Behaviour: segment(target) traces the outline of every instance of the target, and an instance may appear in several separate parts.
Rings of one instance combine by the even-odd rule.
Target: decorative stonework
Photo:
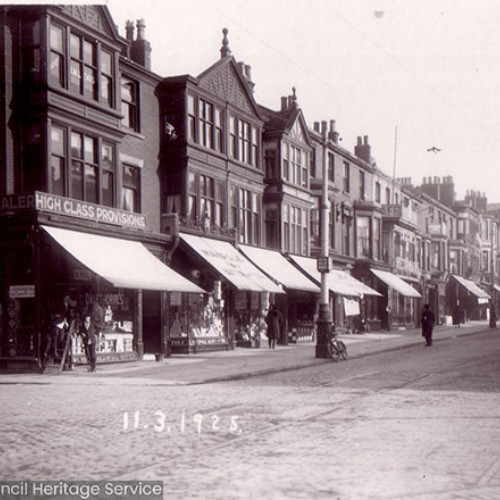
[[[66,5],[63,9],[64,12],[74,18],[97,30],[110,34],[108,23],[103,17],[101,8],[94,5]]]
[[[224,100],[233,104],[239,108],[252,113],[252,108],[244,88],[233,66],[229,65],[224,65],[213,73],[209,75],[201,82],[200,86],[205,89]]]
[[[294,138],[301,142],[305,143],[306,141],[300,120],[301,119],[297,119],[294,124],[291,130],[290,135]]]

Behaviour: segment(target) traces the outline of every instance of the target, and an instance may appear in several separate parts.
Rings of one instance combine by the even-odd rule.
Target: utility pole
[[[329,228],[330,206],[328,183],[329,185],[328,173],[327,150],[328,139],[327,130],[327,121],[321,122],[322,148],[322,185],[321,208],[321,253],[317,263],[318,270],[321,274],[321,290],[317,328],[316,358],[327,358],[331,357],[331,336],[330,332],[331,324],[331,314],[329,302],[328,274],[330,270],[329,243]]]
[[[490,258],[490,309],[489,328],[496,328],[496,320],[495,279],[495,247],[496,249],[495,241],[496,237],[495,224],[496,224],[492,218],[489,222],[490,222],[491,253]]]

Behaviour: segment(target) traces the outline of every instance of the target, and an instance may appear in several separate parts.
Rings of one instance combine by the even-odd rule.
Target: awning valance
[[[377,269],[371,269],[372,273],[376,276],[387,285],[402,295],[406,297],[413,298],[422,298],[421,294],[410,285],[397,276],[390,272]]]
[[[185,242],[188,246],[198,254],[211,266],[238,289],[241,290],[276,293],[285,293],[281,286],[277,285],[262,272],[248,259],[244,256],[229,242],[218,240],[187,234],[181,234],[181,240]]]
[[[490,297],[488,293],[483,290],[477,285],[472,281],[466,279],[460,276],[453,275],[457,282],[461,284],[466,290],[474,295],[480,299],[489,299]]]
[[[367,285],[356,279],[346,272],[344,271],[332,269],[328,274],[328,287],[331,292],[341,295],[347,296],[358,297],[362,295],[369,295],[382,296],[378,292],[374,290]],[[309,276],[319,283],[321,283],[321,274],[317,269],[317,260],[309,257],[291,256],[290,258]]]
[[[258,267],[282,285],[289,289],[320,293],[320,287],[314,283],[285,258],[280,252],[272,250],[253,247],[246,245],[239,245],[239,249]]]
[[[121,239],[47,226],[41,227],[60,245],[87,268],[103,278],[117,288],[205,293],[205,291],[168,267],[150,252],[142,243]]]
[[[345,315],[348,316],[353,316],[360,315],[360,309],[358,300],[351,299],[344,297],[343,299],[344,303],[344,307]]]

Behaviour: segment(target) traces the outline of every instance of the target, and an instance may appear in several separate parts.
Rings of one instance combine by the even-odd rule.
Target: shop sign
[[[330,257],[318,257],[317,262],[317,268],[318,272],[323,273],[327,273],[330,271],[331,267]]]
[[[41,192],[35,192],[36,209],[50,212],[94,221],[95,222],[115,225],[143,229],[147,229],[147,219],[145,215],[133,213],[113,208],[86,202],[75,200]]]
[[[32,194],[27,194],[9,195],[0,197],[0,212],[8,212],[26,210],[37,210],[89,220],[95,222],[139,229],[147,229],[148,225],[146,215],[133,213],[126,211],[87,202],[71,199],[38,191]]]
[[[35,196],[32,194],[13,194],[0,197],[0,212],[4,212],[31,209],[35,209]]]
[[[87,281],[85,282],[91,281],[91,275],[90,271],[82,269],[73,269],[73,277],[75,281]]]
[[[35,298],[35,284],[32,285],[13,285],[9,287],[9,296],[11,299],[28,298]]]

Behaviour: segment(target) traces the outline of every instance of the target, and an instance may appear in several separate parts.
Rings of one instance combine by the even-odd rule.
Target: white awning
[[[328,289],[334,293],[341,295],[358,297],[362,295],[370,295],[381,296],[381,294],[371,288],[367,285],[356,279],[348,273],[344,271],[332,269],[328,274]],[[317,260],[309,257],[293,256],[289,257],[309,276],[321,284],[321,274],[317,269]]]
[[[468,291],[480,299],[489,299],[490,297],[488,293],[483,290],[473,282],[460,276],[454,275],[452,276]]]
[[[81,232],[47,226],[41,226],[52,238],[86,267],[103,278],[117,288],[205,293],[205,291],[168,267],[150,252],[142,243],[121,239]]]
[[[308,278],[284,257],[280,252],[272,250],[253,247],[245,245],[239,245],[239,249],[256,265],[263,271],[288,289],[320,293],[320,288]]]
[[[238,289],[241,290],[276,293],[285,293],[281,286],[277,285],[262,272],[248,259],[241,254],[231,243],[224,241],[186,234],[181,234],[181,239],[198,254],[210,265]]]
[[[406,297],[413,298],[422,298],[421,294],[410,285],[397,276],[392,273],[386,271],[375,269],[371,269],[372,273],[390,287],[402,295]]]

